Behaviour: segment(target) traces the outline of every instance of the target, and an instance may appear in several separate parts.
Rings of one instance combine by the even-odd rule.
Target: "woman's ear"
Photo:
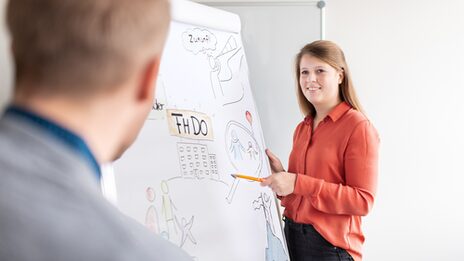
[[[342,68],[338,73],[339,77],[338,82],[338,84],[341,84],[343,82],[344,78],[344,71]]]

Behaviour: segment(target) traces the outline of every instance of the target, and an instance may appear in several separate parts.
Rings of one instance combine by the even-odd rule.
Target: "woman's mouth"
[[[308,87],[304,89],[308,90],[306,91],[314,92],[322,89],[320,88],[322,87]]]

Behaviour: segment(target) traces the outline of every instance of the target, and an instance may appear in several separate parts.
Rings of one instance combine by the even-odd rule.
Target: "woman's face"
[[[316,109],[321,108],[329,108],[337,105],[341,100],[339,94],[339,85],[343,79],[343,73],[337,70],[328,64],[319,59],[305,53],[300,60],[300,76],[299,81],[301,90],[306,98]]]

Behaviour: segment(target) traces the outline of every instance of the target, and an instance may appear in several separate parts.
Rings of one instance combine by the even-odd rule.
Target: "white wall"
[[[339,43],[345,51],[361,101],[381,135],[381,152],[380,177],[377,199],[373,211],[365,220],[364,226],[367,237],[365,248],[365,260],[464,260],[462,255],[464,208],[464,170],[463,166],[464,152],[464,107],[461,103],[464,96],[464,14],[464,2],[458,0],[444,1],[416,0],[400,1],[330,0],[327,5],[326,14],[327,28],[326,37]]]
[[[6,31],[4,20],[5,20],[4,7],[6,0],[0,0],[0,112],[11,95],[12,74],[11,63],[11,58],[9,52],[9,42]]]

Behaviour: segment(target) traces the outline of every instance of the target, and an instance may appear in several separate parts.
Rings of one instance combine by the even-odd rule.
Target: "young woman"
[[[284,207],[285,233],[291,261],[312,260],[322,261],[337,260],[354,260],[358,261],[362,259],[361,247],[364,241],[364,236],[361,229],[361,217],[368,214],[373,204],[376,190],[379,137],[375,128],[362,112],[360,104],[356,96],[347,64],[342,50],[331,41],[315,41],[303,47],[296,57],[297,94],[300,108],[305,116],[304,120],[296,127],[293,140],[293,148],[290,154],[288,172],[284,169],[280,161],[271,151],[267,150],[273,174],[263,181],[262,185],[271,187],[281,200]]]

